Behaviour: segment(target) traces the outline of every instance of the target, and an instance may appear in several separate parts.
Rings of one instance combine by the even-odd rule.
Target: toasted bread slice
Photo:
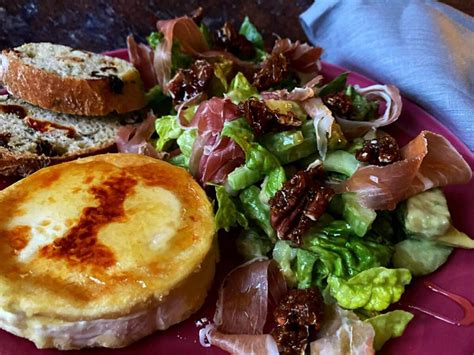
[[[138,112],[131,114],[122,115],[112,114],[105,117],[87,117],[55,113],[26,103],[26,102],[6,96],[0,100],[0,176],[26,176],[43,167],[83,156],[107,152],[115,149],[115,137],[119,127],[128,123],[132,123],[141,119],[142,114]]]
[[[164,329],[184,319],[201,306],[213,278],[217,253],[214,236],[215,230],[212,207],[205,193],[185,170],[149,157],[131,154],[106,154],[72,161],[43,169],[0,192],[0,324],[1,328],[34,341],[39,348],[54,347],[65,349],[99,346],[110,347],[122,347],[158,329]]]
[[[1,56],[2,68],[0,72],[0,79],[9,92],[15,96],[35,105],[57,112],[89,116],[102,116],[113,112],[122,113],[138,110],[146,105],[143,86],[139,73],[131,63],[121,59],[79,50],[75,50],[70,47],[48,43],[28,43],[14,49],[7,49],[3,51]]]

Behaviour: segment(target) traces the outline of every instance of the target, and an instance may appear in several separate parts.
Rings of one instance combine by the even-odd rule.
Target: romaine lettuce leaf
[[[294,265],[296,260],[297,249],[290,246],[289,242],[281,240],[276,242],[276,243],[273,249],[272,256],[274,260],[278,263],[279,267],[287,282],[290,287],[297,285],[297,280],[296,273]]]
[[[356,91],[353,86],[348,86],[345,91],[345,95],[349,97],[352,103],[351,120],[363,121],[372,120],[378,117],[378,113],[379,105],[377,101],[371,101],[367,99]]]
[[[319,93],[319,97],[323,97],[330,94],[335,93],[342,91],[346,87],[346,83],[349,72],[346,72],[341,74],[331,81],[324,86],[323,87]]]
[[[248,223],[247,219],[243,213],[239,212],[236,205],[232,199],[225,190],[224,186],[216,186],[216,196],[218,207],[215,217],[215,221],[217,230],[222,229],[229,231],[231,227],[235,227],[239,225],[244,228],[248,228]]]
[[[230,98],[233,102],[237,104],[243,101],[247,100],[251,97],[258,97],[259,93],[255,87],[251,85],[244,75],[240,71],[232,80],[230,84],[229,89],[225,96]]]
[[[239,34],[243,35],[247,40],[253,44],[256,52],[256,58],[255,58],[258,62],[264,60],[267,55],[264,49],[264,45],[263,38],[257,29],[246,15],[243,21],[239,30]]]
[[[226,122],[221,132],[221,136],[226,136],[234,140],[242,149],[247,155],[251,147],[251,144],[254,140],[254,135],[250,127],[244,118],[240,118],[229,122]]]
[[[261,191],[257,186],[253,185],[240,192],[239,197],[241,204],[242,210],[246,216],[248,218],[254,221],[266,234],[271,240],[275,241],[275,232],[270,223],[270,207],[262,202],[259,197]]]
[[[370,228],[377,216],[376,212],[373,210],[362,206],[359,202],[356,193],[345,193],[341,195],[344,204],[343,209],[343,216],[346,221],[350,224],[355,234],[360,237],[364,236]]]
[[[296,254],[296,277],[298,281],[297,287],[301,289],[308,288],[312,286],[313,282],[313,269],[316,262],[318,258],[316,254],[303,249],[298,248]]]
[[[376,267],[364,271],[347,280],[336,276],[330,276],[328,279],[328,285],[330,293],[337,301],[340,306],[349,309],[363,308],[369,310],[381,311],[385,309],[393,303],[398,301],[404,291],[405,285],[409,284],[411,280],[411,275],[409,269],[388,269],[384,267]]]
[[[385,343],[389,339],[401,336],[409,322],[413,319],[413,314],[402,310],[395,310],[390,312],[378,315],[374,317],[364,320],[371,324],[375,331],[374,347],[376,351],[380,350]]]
[[[267,237],[262,236],[254,229],[243,230],[236,240],[236,245],[238,253],[246,260],[250,260],[259,257],[266,256],[271,251],[273,246],[271,242]]]
[[[163,116],[159,118],[155,121],[155,129],[159,136],[156,142],[156,149],[159,151],[165,151],[168,147],[171,142],[175,140],[180,136],[183,131],[177,119],[176,115],[169,115],[167,116]]]
[[[274,133],[270,133],[265,135],[260,138],[260,142],[269,150],[273,152],[283,152],[291,148],[298,146],[304,142],[304,138],[303,133],[299,130],[291,130],[287,131],[280,132]]]
[[[335,150],[337,151],[328,152],[324,161],[323,162],[324,169],[327,171],[337,172],[345,175],[349,177],[356,171],[359,165],[359,161],[355,157],[355,156],[345,151],[341,150]]]
[[[161,32],[159,32],[153,31],[155,32],[151,32],[146,38],[149,45],[154,51],[159,43],[160,43],[164,36],[163,35]]]
[[[262,49],[264,48],[264,45],[263,38],[255,26],[250,20],[248,16],[245,16],[244,20],[243,21],[239,30],[239,34],[245,36],[248,41],[255,45],[255,47]]]
[[[316,136],[313,123],[310,119],[304,123],[299,131],[303,134],[303,141],[297,145],[292,147],[288,147],[288,149],[282,150],[275,145],[271,145],[271,141],[266,141],[265,137],[262,141],[262,144],[276,157],[277,157],[281,164],[284,165],[310,156],[317,153]]]
[[[197,129],[185,129],[182,133],[177,139],[177,143],[180,149],[182,154],[185,158],[187,161],[187,165],[189,165],[189,160],[192,153],[192,151],[193,145],[197,135]]]
[[[268,204],[269,200],[276,194],[276,192],[282,188],[283,184],[286,180],[285,170],[281,166],[269,172],[269,174],[265,178],[262,184],[261,188],[260,199],[263,203]]]
[[[315,268],[316,272],[314,276],[315,282],[320,288],[325,288],[325,283],[327,278],[332,275],[345,278],[357,275],[360,272],[374,267],[383,266],[388,266],[394,249],[390,246],[378,243],[368,238],[349,237],[332,235],[326,235],[322,233],[316,233],[310,230],[304,239],[303,248],[312,252],[318,255],[317,267]]]

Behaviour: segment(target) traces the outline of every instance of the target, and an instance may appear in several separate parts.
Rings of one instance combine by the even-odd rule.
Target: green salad
[[[213,33],[199,18],[183,17],[158,23],[158,31],[148,36],[148,46],[129,40],[131,59],[140,70],[148,91],[149,104],[154,110],[154,131],[150,140],[167,161],[188,170],[205,189],[214,202],[216,229],[237,235],[235,249],[244,261],[268,257],[276,262],[290,289],[318,289],[327,305],[335,305],[351,313],[375,332],[370,347],[378,351],[389,338],[400,336],[414,315],[402,310],[387,310],[398,301],[413,278],[432,273],[445,263],[455,247],[474,248],[473,241],[453,226],[442,186],[469,181],[472,171],[445,138],[424,130],[404,147],[399,147],[388,126],[397,120],[401,113],[402,103],[398,90],[389,84],[364,87],[354,84],[348,72],[335,77],[324,76],[320,61],[321,49],[304,43],[277,38],[272,47],[266,46],[262,36],[247,16],[237,31],[228,23]],[[151,50],[151,65],[144,60],[145,47]],[[289,346],[275,338],[281,351]],[[452,168],[444,169],[447,157]]]

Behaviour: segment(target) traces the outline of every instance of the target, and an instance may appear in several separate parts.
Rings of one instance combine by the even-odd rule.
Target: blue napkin
[[[470,149],[474,151],[474,19],[444,4],[427,0],[340,0],[318,0],[299,17],[306,34],[312,43],[323,47],[324,51],[323,59],[361,73],[381,82],[393,84],[400,88],[402,94],[416,102],[454,132]]]

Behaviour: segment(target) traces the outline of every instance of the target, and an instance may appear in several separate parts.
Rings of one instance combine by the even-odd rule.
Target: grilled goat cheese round
[[[99,346],[110,347],[122,347],[158,329],[164,329],[186,318],[201,306],[214,276],[217,254],[212,207],[204,192],[185,170],[152,158],[130,154],[106,154],[57,165],[41,170],[0,192],[0,312],[0,328],[31,340],[40,348],[53,347],[64,349]]]

